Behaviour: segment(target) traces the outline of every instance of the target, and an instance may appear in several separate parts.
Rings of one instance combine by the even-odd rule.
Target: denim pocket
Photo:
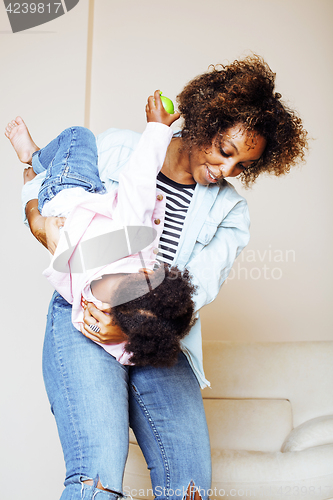
[[[96,190],[97,186],[96,182],[92,179],[77,172],[70,171],[68,165],[64,170],[64,171],[59,177],[59,182],[64,185],[73,186],[78,186],[82,187],[87,191],[91,192]]]

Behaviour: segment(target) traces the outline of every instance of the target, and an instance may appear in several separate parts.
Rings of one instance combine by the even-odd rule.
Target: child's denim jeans
[[[42,149],[34,153],[32,159],[32,165],[33,169],[36,174],[46,170],[46,177],[39,191],[38,204],[39,211],[41,212],[45,202],[49,201],[57,194],[64,189],[76,187],[83,187],[87,192],[102,193],[106,191],[100,179],[98,169],[98,157],[95,137],[88,129],[81,127],[73,127],[65,130],[55,139]]]

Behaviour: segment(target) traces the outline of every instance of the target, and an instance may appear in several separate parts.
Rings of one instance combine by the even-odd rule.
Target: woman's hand
[[[42,243],[53,255],[55,251],[59,240],[59,228],[63,226],[66,219],[63,217],[43,217],[38,210],[38,200],[34,199],[29,201],[26,206],[26,216],[32,233],[40,243]]]
[[[54,254],[58,244],[60,235],[59,229],[63,227],[67,218],[61,217],[45,217],[45,229],[46,245],[49,251]]]
[[[111,308],[109,304],[103,303],[100,309],[98,308],[92,303],[82,299],[81,304],[84,309],[84,322],[81,326],[81,333],[92,340],[105,344],[114,343],[120,343],[127,340],[127,336],[120,328],[120,327],[114,324],[111,315],[110,317]],[[93,331],[89,325],[96,325],[100,330],[99,332]]]

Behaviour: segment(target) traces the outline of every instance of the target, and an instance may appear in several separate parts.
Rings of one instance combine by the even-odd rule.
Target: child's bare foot
[[[32,158],[32,154],[36,151],[40,149],[34,142],[31,137],[27,127],[22,118],[19,116],[8,124],[5,130],[5,135],[10,141],[21,162],[31,165]]]

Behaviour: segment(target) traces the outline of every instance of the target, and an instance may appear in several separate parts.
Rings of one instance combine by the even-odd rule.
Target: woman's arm
[[[66,219],[63,217],[43,217],[38,210],[38,199],[34,199],[27,202],[26,207],[26,215],[31,232],[39,242],[49,250],[51,254],[54,254],[59,240],[59,228],[63,226]]]
[[[25,212],[26,210],[26,215],[29,225],[31,231],[35,238],[47,248],[46,238],[45,227],[45,217],[42,217],[38,209],[38,199],[34,199],[29,201],[26,205]]]

